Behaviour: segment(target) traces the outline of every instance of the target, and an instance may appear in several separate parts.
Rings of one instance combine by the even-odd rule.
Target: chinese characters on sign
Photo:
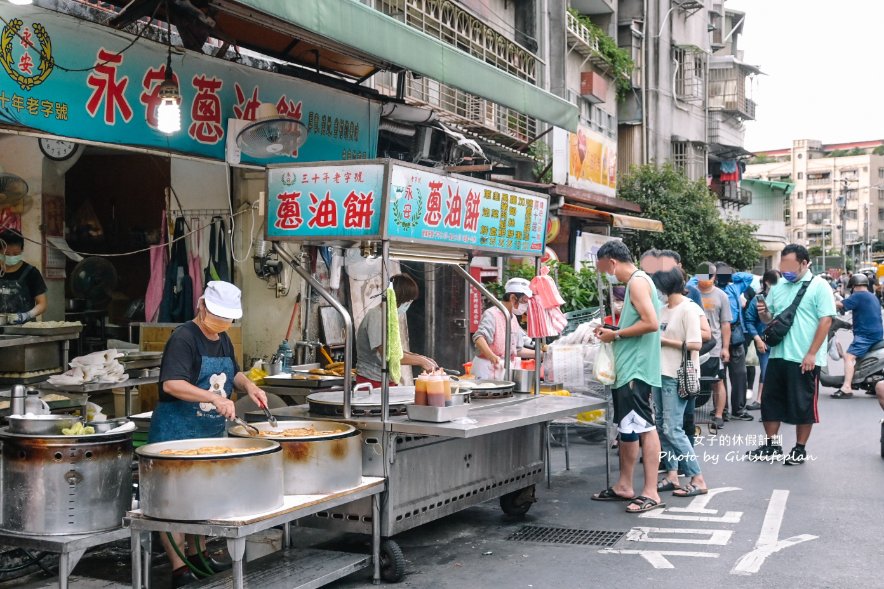
[[[367,159],[375,155],[380,104],[331,88],[186,51],[172,54],[173,78],[181,93],[182,132],[169,136],[158,131],[159,90],[166,77],[166,46],[144,39],[132,45],[132,35],[68,17],[40,8],[22,8],[3,3],[0,35],[0,107],[21,124],[48,133],[73,139],[151,147],[224,160],[229,140],[228,121],[233,118],[255,122],[262,102],[274,105],[279,116],[304,122],[308,132],[306,139],[293,153],[281,153],[262,161],[242,155],[244,163],[282,163],[336,160]]]
[[[377,237],[380,233],[380,226],[383,173],[383,165],[376,164],[329,167],[291,167],[269,168],[268,173],[268,206],[269,218],[267,230],[268,237],[289,238],[325,237],[330,238]]]
[[[505,188],[491,187],[469,180],[393,164],[391,176],[391,197],[388,231],[390,236],[419,241],[430,241],[444,246],[465,247],[481,250],[502,251],[539,256],[543,249],[548,204],[546,198]],[[424,215],[412,215],[415,207],[425,206]]]

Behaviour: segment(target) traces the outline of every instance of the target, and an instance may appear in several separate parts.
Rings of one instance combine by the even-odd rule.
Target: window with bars
[[[672,155],[671,160],[674,167],[683,173],[691,180],[697,180],[705,177],[705,159],[702,147],[698,146],[686,141],[673,141],[671,145]]]
[[[677,99],[688,102],[701,102],[704,98],[704,81],[703,77],[705,65],[704,54],[691,48],[673,47],[673,59],[675,63],[675,85],[674,92]]]
[[[803,213],[804,212],[801,211],[797,212],[797,219],[803,219]]]
[[[617,139],[617,121],[615,116],[608,113],[597,106],[597,105],[583,99],[579,99],[580,115],[582,122],[594,130],[608,137]]]
[[[799,199],[799,200],[804,198],[804,194],[802,191],[798,191],[796,194],[796,198]]]
[[[814,224],[826,224],[831,223],[831,212],[827,211],[812,211],[808,213],[808,219],[809,223]]]
[[[844,211],[844,218],[848,220],[857,220],[858,216],[858,211],[856,210],[848,210]]]

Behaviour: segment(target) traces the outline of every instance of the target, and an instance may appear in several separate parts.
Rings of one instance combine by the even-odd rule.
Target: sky
[[[764,73],[753,82],[753,99],[757,102],[756,121],[747,121],[745,146],[750,152],[790,147],[793,139],[817,139],[827,144],[884,138],[884,75],[880,69],[881,44],[884,37],[884,2],[877,0],[727,0],[725,7],[747,13],[738,48],[744,50],[744,62],[759,66]]]

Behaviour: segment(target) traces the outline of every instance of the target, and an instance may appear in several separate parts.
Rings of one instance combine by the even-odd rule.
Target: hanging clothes
[[[188,256],[185,242],[183,238],[185,234],[185,222],[183,217],[178,217],[175,222],[172,251],[169,264],[166,269],[163,296],[159,317],[160,322],[182,323],[194,318],[193,305],[193,284],[188,271]]]
[[[228,252],[226,244],[226,225],[222,217],[218,216],[212,218],[210,229],[209,246],[209,257],[205,270],[204,279],[205,283],[214,280],[219,280],[231,282],[231,278],[228,259]]]
[[[188,265],[188,272],[192,282],[193,297],[192,298],[194,315],[196,312],[199,299],[202,295],[204,286],[202,266],[200,253],[201,239],[201,229],[199,229],[199,218],[194,218],[191,222],[193,231],[188,239],[189,250]]]
[[[721,165],[720,180],[723,182],[729,182],[738,181],[740,178],[740,174],[738,170],[737,160],[722,160]]]
[[[162,302],[165,277],[168,257],[167,252],[167,222],[165,209],[162,214],[160,240],[159,244],[150,247],[150,275],[145,297],[145,321],[154,322],[158,321],[159,311]]]

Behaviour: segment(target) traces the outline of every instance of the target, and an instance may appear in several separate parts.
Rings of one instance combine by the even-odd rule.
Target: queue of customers
[[[638,269],[627,247],[619,240],[610,240],[597,251],[597,267],[613,283],[625,284],[623,307],[617,326],[604,325],[595,330],[598,338],[614,347],[616,381],[612,388],[614,419],[619,434],[620,476],[614,485],[592,496],[595,501],[628,501],[626,512],[638,513],[665,507],[659,493],[671,492],[673,497],[691,497],[709,492],[694,448],[694,395],[679,394],[691,366],[698,367],[706,382],[712,381],[713,424],[720,428],[728,418],[724,378],[730,379],[730,419],[752,421],[750,410],[759,410],[765,433],[765,444],[746,453],[748,461],[779,460],[790,467],[806,462],[806,447],[813,424],[817,423],[818,373],[826,363],[826,336],[836,307],[829,284],[809,271],[810,257],[805,247],[792,243],[783,250],[780,271],[770,270],[763,275],[758,293],[751,286],[752,274],[732,271],[726,264],[701,263],[695,276],[688,281],[677,253],[668,250],[644,252]],[[775,443],[782,421],[796,426],[796,444],[787,455]],[[759,380],[757,401],[747,405],[747,390],[756,375],[747,369],[746,360],[748,356],[758,356]],[[771,348],[764,342],[765,327],[775,319],[782,328],[790,316],[779,343]],[[639,494],[633,487],[633,474],[641,452],[644,482]],[[659,481],[656,474],[661,463],[665,474]],[[682,485],[679,475],[683,473],[687,480]]]

